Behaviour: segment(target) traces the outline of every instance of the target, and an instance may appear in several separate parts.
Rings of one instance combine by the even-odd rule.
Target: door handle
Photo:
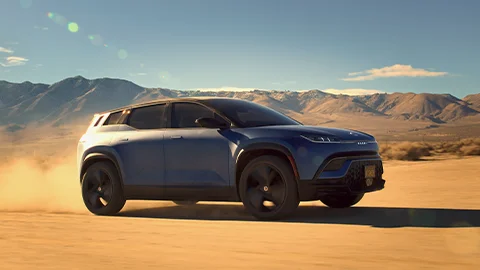
[[[171,139],[179,139],[184,138],[180,135],[173,135],[172,134]]]
[[[123,138],[119,139],[119,141],[128,141],[130,139],[126,138]]]

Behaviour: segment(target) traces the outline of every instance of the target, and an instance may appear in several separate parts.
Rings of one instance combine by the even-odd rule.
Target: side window
[[[118,112],[117,112],[110,114],[106,120],[103,125],[112,125],[117,123],[120,118],[122,114],[122,111]]]
[[[98,125],[104,117],[105,116],[101,116],[101,118],[100,116],[94,125],[94,127],[98,126]]]
[[[160,105],[155,105],[133,109],[129,117],[127,124],[137,129],[157,129],[165,127],[165,116],[164,118],[165,112],[166,104],[158,104]]]
[[[196,104],[192,103],[174,103],[172,110],[172,128],[195,128],[200,127],[195,122],[196,119],[203,117],[216,117],[215,113],[209,109],[201,105]]]

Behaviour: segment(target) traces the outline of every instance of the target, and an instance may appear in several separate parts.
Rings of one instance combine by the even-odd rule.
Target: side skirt
[[[127,200],[185,200],[208,201],[219,201],[238,202],[240,201],[237,195],[235,188],[231,187],[174,187],[145,186],[133,185],[124,186],[124,192]]]

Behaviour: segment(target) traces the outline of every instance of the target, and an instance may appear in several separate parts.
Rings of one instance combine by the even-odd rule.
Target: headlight
[[[300,136],[312,142],[319,143],[339,143],[341,140],[338,138],[333,136],[321,135],[302,135]]]

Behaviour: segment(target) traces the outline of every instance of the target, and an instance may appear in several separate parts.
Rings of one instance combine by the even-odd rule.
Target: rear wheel
[[[297,186],[291,166],[287,162],[280,158],[275,156],[261,156],[250,161],[242,172],[239,184],[239,190],[240,196],[245,207],[252,215],[258,219],[265,220],[275,220],[284,218],[291,214],[299,205],[298,190]]]
[[[320,197],[320,201],[329,207],[334,208],[345,208],[350,207],[356,204],[363,198],[364,194],[365,193],[360,193],[362,194],[348,195],[327,195]]]
[[[116,169],[111,163],[104,161],[103,161],[92,164],[86,171],[82,178],[82,197],[85,205],[90,212],[96,215],[113,215],[117,213],[122,209],[126,202],[121,185],[120,178]]]

